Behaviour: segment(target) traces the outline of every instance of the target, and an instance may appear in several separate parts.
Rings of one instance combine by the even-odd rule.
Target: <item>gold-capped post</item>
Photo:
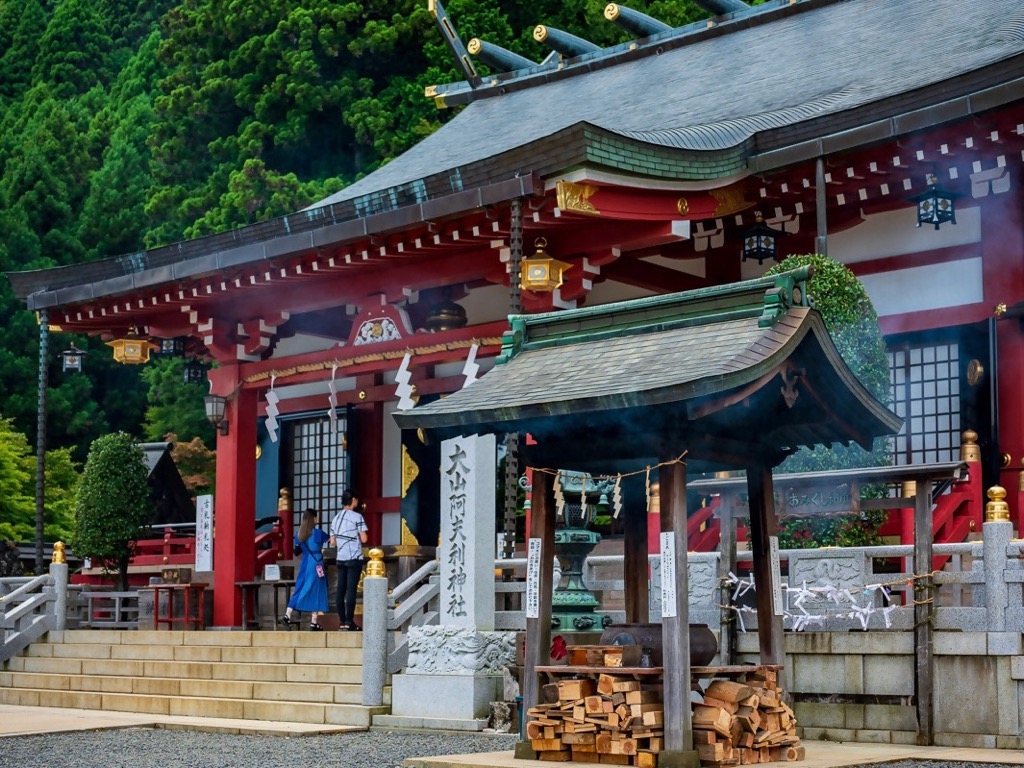
[[[376,547],[369,550],[368,554],[370,559],[366,568],[366,577],[379,577],[386,578],[386,569],[383,560],[384,554],[382,549]]]
[[[967,429],[962,434],[962,441],[960,451],[960,460],[966,462],[981,462],[981,449],[977,442],[978,438],[978,433],[973,430]]]
[[[53,546],[52,563],[57,564],[62,564],[66,563],[65,548],[65,544],[60,541],[56,541]]]
[[[984,518],[985,522],[1010,522],[1009,507],[1005,499],[1007,491],[1002,487],[997,485],[989,488],[987,494],[989,501],[986,505]]]

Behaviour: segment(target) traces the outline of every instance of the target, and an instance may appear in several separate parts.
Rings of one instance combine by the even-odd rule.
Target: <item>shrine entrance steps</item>
[[[369,727],[373,715],[390,712],[390,707],[361,706],[362,634],[349,632],[266,631],[262,632],[70,630],[50,633],[8,661],[0,672],[0,704],[73,708],[142,713]],[[390,705],[390,685],[385,690],[385,704]]]

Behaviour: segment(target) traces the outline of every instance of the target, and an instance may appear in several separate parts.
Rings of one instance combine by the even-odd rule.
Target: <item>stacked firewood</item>
[[[744,682],[714,679],[703,692],[703,702],[693,704],[693,728],[694,740],[702,765],[713,766],[804,760],[804,751],[796,734],[796,720],[792,710],[782,699],[775,670],[755,669],[743,675]]]
[[[543,687],[545,703],[528,710],[527,735],[540,760],[600,763],[656,768],[658,753],[663,749],[663,719],[662,688],[660,683],[642,683],[629,673],[615,674],[613,668],[634,666],[639,661],[628,657],[629,646],[624,660],[621,648],[606,649],[600,646],[582,647],[570,648],[570,662],[584,662],[595,669],[595,675],[564,680]],[[586,647],[587,659],[573,658],[573,652],[582,653]]]

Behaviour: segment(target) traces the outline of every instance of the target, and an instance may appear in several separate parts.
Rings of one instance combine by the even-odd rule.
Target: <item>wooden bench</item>
[[[138,629],[139,621],[139,593],[135,591],[81,591],[78,598],[85,603],[85,613],[80,625],[84,628],[125,629]]]

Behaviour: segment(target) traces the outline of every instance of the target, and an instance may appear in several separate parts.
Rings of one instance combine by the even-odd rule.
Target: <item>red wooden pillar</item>
[[[217,480],[214,513],[214,601],[213,624],[219,627],[241,627],[242,613],[241,590],[235,585],[241,581],[252,581],[255,575],[255,457],[257,415],[257,394],[254,390],[239,389],[227,402],[225,418],[228,424],[228,434],[217,437],[216,476]],[[226,368],[234,368],[234,380],[238,382],[238,364],[229,364]]]
[[[990,308],[1001,302],[1011,307],[1024,299],[1024,263],[1019,255],[1024,251],[1024,204],[1021,200],[1020,181],[1014,181],[1012,189],[1008,193],[989,195],[981,200],[983,288],[984,301]],[[1011,490],[1017,486],[1019,473],[1024,463],[1024,402],[1019,393],[1020,382],[1024,376],[1024,332],[1019,319],[1013,318],[997,322],[998,371],[997,380],[999,419],[999,445],[992,448],[1010,456],[1010,463],[1000,471],[999,484]],[[1007,499],[1011,507],[1011,520],[1016,512],[1018,524],[1024,521],[1024,510],[1020,509],[1012,493]]]
[[[355,433],[354,477],[350,481],[350,487],[360,499],[362,506],[361,511],[367,524],[368,546],[380,545],[382,539],[383,487],[383,429],[384,403],[376,401],[357,404],[354,412],[358,421]],[[383,383],[379,373],[357,377],[357,387],[361,390],[368,390]]]

